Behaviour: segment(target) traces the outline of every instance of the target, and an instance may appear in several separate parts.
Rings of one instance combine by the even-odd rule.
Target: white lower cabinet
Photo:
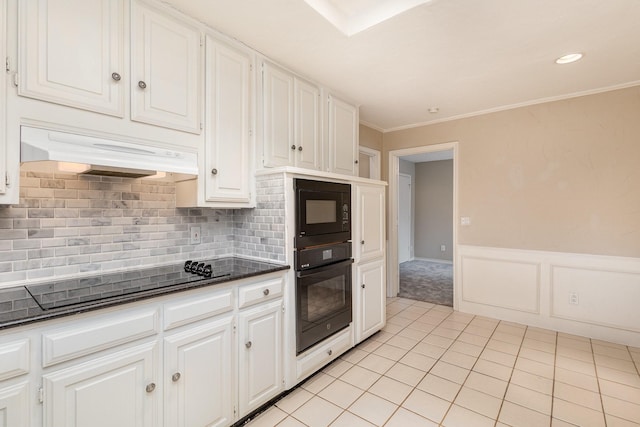
[[[164,390],[165,394],[164,409],[164,425],[175,427],[208,426],[228,426],[233,422],[234,412],[233,386],[234,380],[232,364],[233,346],[232,332],[233,326],[233,315],[227,315],[217,320],[170,335],[164,339]]]
[[[358,265],[356,268],[356,282],[354,291],[356,299],[356,313],[355,342],[359,343],[379,330],[384,326],[386,317],[385,314],[386,305],[385,292],[385,273],[384,258],[374,261]]]
[[[31,427],[30,419],[29,390],[29,385],[27,381],[16,384],[8,385],[0,384],[0,427]]]
[[[159,347],[156,340],[124,350],[116,351],[76,365],[46,373],[42,378],[43,394],[44,425],[48,427],[69,427],[160,426],[158,415],[162,395],[159,372]]]
[[[260,304],[254,308],[241,311],[238,316],[238,336],[239,400],[240,415],[245,415],[277,395],[284,387],[282,371],[282,299],[278,299],[272,302]]]

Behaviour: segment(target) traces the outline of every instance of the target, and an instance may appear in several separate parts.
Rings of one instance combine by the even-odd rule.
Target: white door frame
[[[412,260],[414,257],[414,253],[413,249],[414,245],[414,236],[415,232],[414,225],[414,213],[413,209],[411,209],[414,203],[413,198],[413,193],[412,188],[414,184],[412,175],[403,173],[399,173],[398,176],[408,177],[410,185],[410,192],[409,196],[410,200],[410,222],[409,227],[410,231],[409,242],[409,260]],[[398,199],[398,208],[397,210],[399,213],[400,207],[399,203],[400,199]],[[398,243],[400,236],[400,232],[398,235]],[[400,178],[397,183],[400,184]]]
[[[454,271],[457,257],[457,229],[458,207],[458,141],[391,151],[389,153],[389,167],[388,171],[389,179],[389,235],[387,265],[387,296],[392,297],[397,296],[399,289],[398,241],[398,196],[399,174],[399,161],[401,157],[417,154],[449,150],[453,151],[453,249]],[[454,273],[454,289],[453,308],[457,311],[458,303],[458,297],[456,291],[457,275]]]

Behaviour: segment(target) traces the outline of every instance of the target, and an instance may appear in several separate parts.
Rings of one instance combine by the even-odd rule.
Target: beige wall
[[[363,146],[380,151],[382,151],[383,143],[383,133],[376,130],[368,127],[364,125],[360,124],[359,127],[359,145]]]
[[[453,226],[452,222],[453,212],[453,160],[442,160],[419,163],[415,163],[415,220],[414,251],[415,257],[453,261]],[[445,251],[441,252],[441,245],[445,245]]]
[[[471,217],[471,226],[458,228],[458,243],[470,245],[640,257],[640,86],[532,106],[383,134],[383,179],[387,179],[388,151],[393,150],[455,141],[459,141],[459,215]]]

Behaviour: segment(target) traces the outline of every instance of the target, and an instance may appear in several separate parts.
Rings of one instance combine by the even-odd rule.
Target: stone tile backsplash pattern
[[[276,183],[270,179],[259,180],[256,209],[175,208],[175,184],[149,179],[136,179],[59,173],[21,172],[21,204],[12,206],[0,206],[0,285],[50,277],[179,262],[192,258],[201,259],[231,255],[246,256],[284,262],[284,226],[284,202],[283,187],[278,190],[270,187]],[[201,244],[191,246],[189,228],[194,225],[201,226]]]

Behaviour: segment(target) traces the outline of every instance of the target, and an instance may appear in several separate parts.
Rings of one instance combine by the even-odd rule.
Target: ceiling
[[[640,84],[640,0],[435,0],[420,4],[348,37],[315,10],[304,0],[164,0],[168,3],[220,31],[241,41],[275,61],[333,90],[360,106],[360,121],[383,132],[565,97]],[[584,59],[571,64],[559,65],[553,63],[558,56],[577,51],[584,53]],[[388,0],[329,0],[333,5],[348,4],[347,11],[366,3],[380,3]],[[429,113],[435,107],[438,113]]]

